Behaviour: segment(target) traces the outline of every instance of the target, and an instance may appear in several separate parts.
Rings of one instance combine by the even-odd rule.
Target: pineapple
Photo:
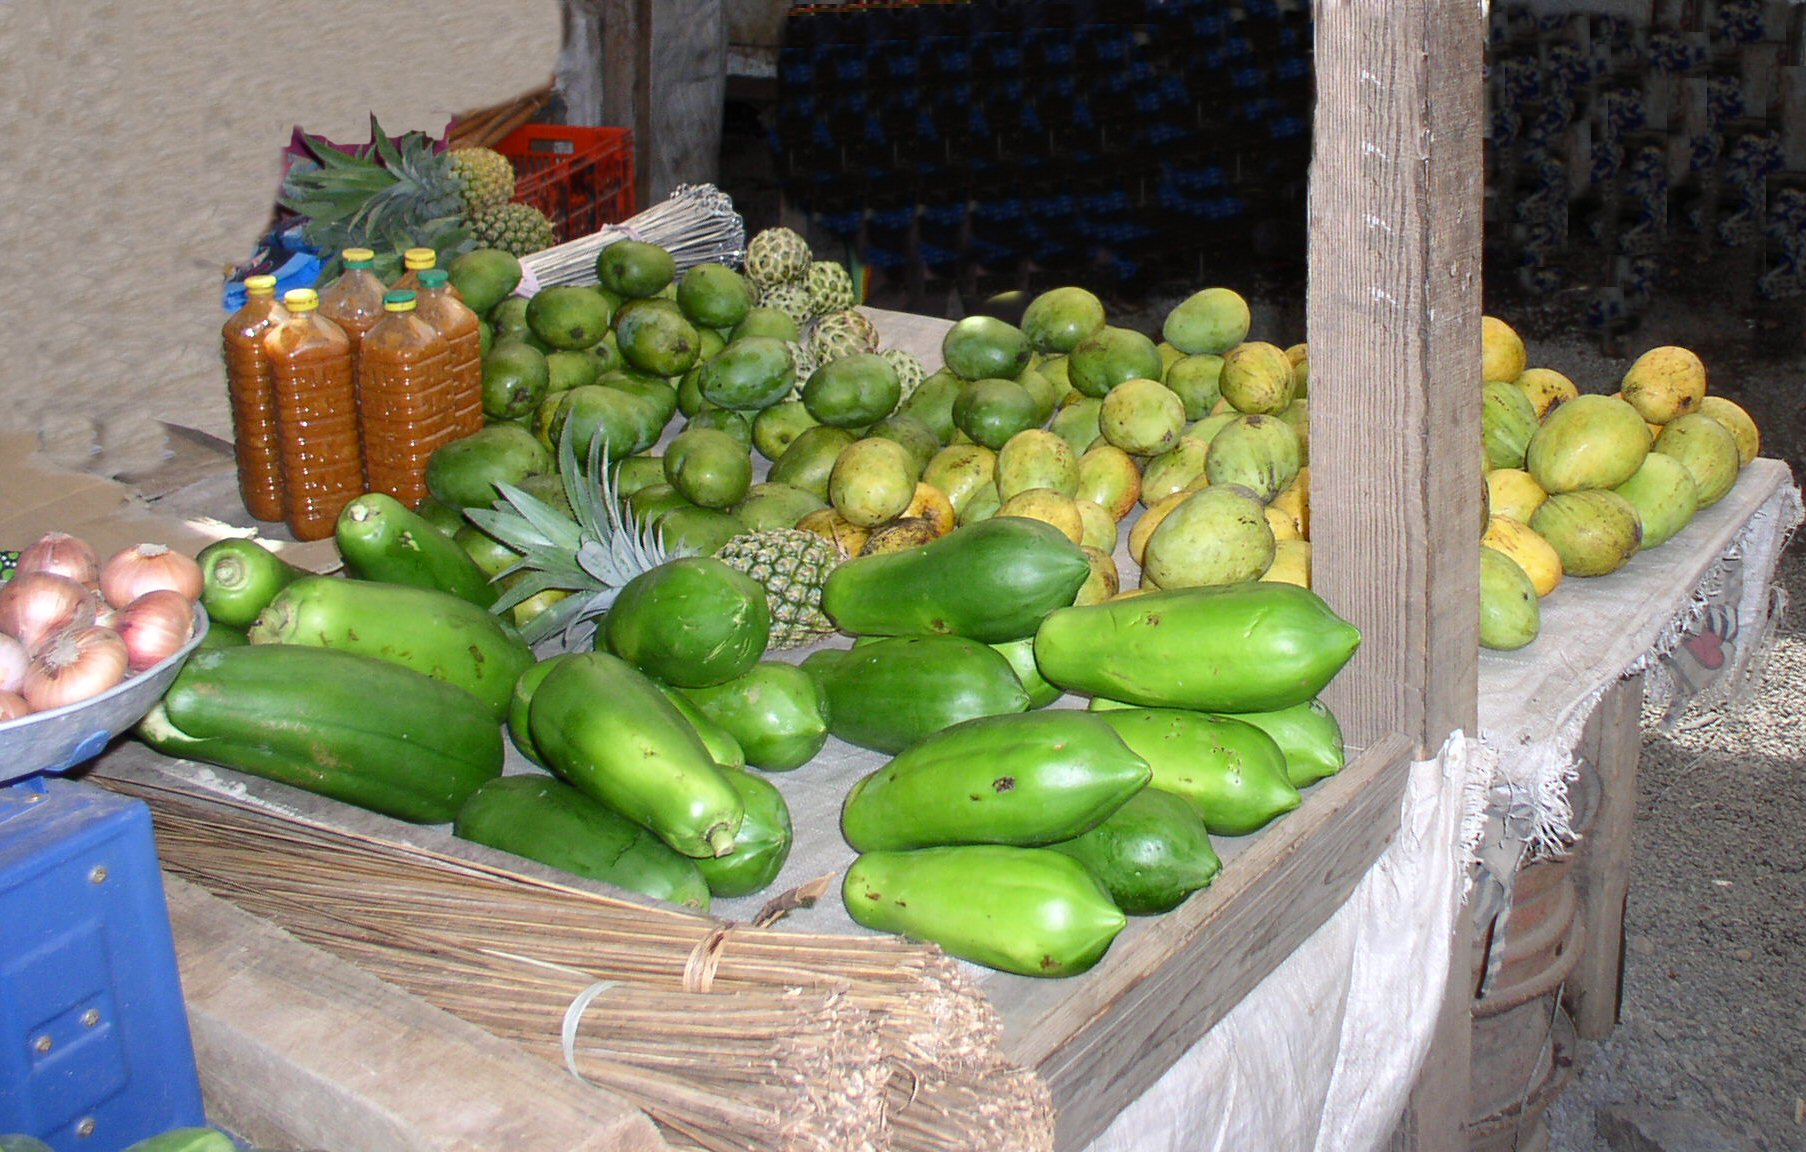
[[[554,224],[537,208],[525,203],[507,203],[480,213],[470,221],[471,230],[481,245],[504,250],[518,257],[530,254],[554,246],[558,241]]]
[[[417,246],[442,247],[441,241],[459,242],[465,207],[449,158],[424,133],[412,132],[391,139],[372,116],[372,154],[361,157],[339,150],[317,136],[302,137],[312,158],[297,157],[284,180],[280,200],[283,206],[308,218],[302,232],[309,243],[323,251],[337,253],[346,247],[363,246],[382,252]]]
[[[466,147],[449,151],[448,157],[455,185],[459,190],[467,219],[512,201],[516,191],[516,177],[512,162],[500,153],[486,147]]]
[[[806,240],[794,230],[783,227],[766,228],[754,235],[748,243],[744,265],[746,275],[762,288],[800,281],[806,274],[813,257]]]
[[[809,296],[811,315],[817,316],[852,308],[857,302],[852,278],[843,265],[833,261],[814,261],[808,267],[804,281]]]
[[[579,468],[568,423],[558,444],[559,471],[574,518],[512,484],[496,484],[504,500],[494,509],[468,509],[465,514],[476,526],[522,555],[502,576],[523,574],[491,608],[498,616],[548,589],[570,593],[523,624],[520,633],[531,646],[557,635],[566,651],[593,644],[597,620],[609,610],[622,587],[633,577],[688,552],[683,547],[667,549],[656,531],[638,521],[614,485],[600,433],[590,444],[587,473]],[[822,585],[841,556],[832,544],[810,533],[784,529],[736,536],[718,551],[716,556],[764,585],[772,614],[771,648],[797,647],[834,630],[819,608]]]
[[[880,338],[876,328],[867,317],[853,309],[846,309],[825,315],[814,322],[808,335],[807,345],[817,363],[824,363],[859,353],[875,353],[879,350]]]
[[[821,610],[820,602],[823,584],[842,556],[832,543],[815,533],[789,528],[742,534],[727,541],[714,556],[765,586],[772,620],[769,647],[777,651],[804,646],[834,632],[836,628]]]

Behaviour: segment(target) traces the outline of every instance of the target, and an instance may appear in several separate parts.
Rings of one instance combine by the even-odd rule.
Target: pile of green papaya
[[[1359,633],[1309,590],[1278,582],[1178,589],[1075,605],[1091,569],[1079,546],[1041,520],[998,515],[912,549],[850,559],[829,575],[822,606],[840,629],[857,637],[851,647],[815,650],[801,666],[820,686],[832,734],[893,757],[850,789],[841,812],[841,834],[859,856],[843,876],[842,901],[857,924],[931,941],[962,958],[1021,975],[1065,977],[1098,962],[1131,915],[1166,913],[1212,881],[1221,866],[1210,836],[1251,834],[1300,803],[1300,789],[1342,768],[1343,744],[1337,721],[1316,697],[1355,652]],[[1089,709],[1047,707],[1069,693],[1091,697]]]
[[[712,557],[680,557],[626,583],[596,637],[596,649],[538,660],[513,627],[485,607],[495,598],[489,583],[472,575],[469,557],[444,531],[384,495],[367,495],[349,504],[338,523],[344,575],[304,573],[255,539],[222,539],[201,552],[203,599],[215,622],[206,650],[197,653],[137,730],[143,740],[166,754],[227,766],[414,823],[449,823],[455,835],[633,891],[705,910],[712,897],[748,895],[772,883],[793,842],[788,806],[764,773],[793,770],[814,758],[828,738],[824,707],[814,681],[794,665],[763,659],[771,626],[763,587]],[[503,775],[505,738],[546,772]]]

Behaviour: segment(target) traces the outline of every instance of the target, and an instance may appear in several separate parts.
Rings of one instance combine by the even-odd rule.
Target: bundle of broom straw
[[[746,240],[745,224],[728,195],[711,184],[683,184],[674,189],[668,198],[619,223],[608,225],[596,232],[519,258],[530,292],[551,285],[596,284],[596,258],[604,247],[629,238],[655,244],[669,252],[679,273],[701,263],[739,264],[744,260]]]
[[[956,963],[938,951],[893,938],[790,933],[638,904],[478,865],[423,848],[277,817],[238,801],[145,781],[109,778],[101,782],[150,803],[162,863],[171,872],[280,925],[297,937],[640,1104],[674,1146],[718,1152],[899,1152],[1052,1148],[1053,1110],[1044,1084],[998,1055],[999,1021]]]

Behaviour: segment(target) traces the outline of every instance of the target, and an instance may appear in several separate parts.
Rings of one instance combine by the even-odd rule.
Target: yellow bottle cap
[[[317,309],[319,301],[318,294],[314,289],[308,288],[289,289],[283,296],[284,305],[292,312],[304,312]]]
[[[417,303],[416,293],[404,289],[387,292],[384,298],[384,307],[386,312],[406,312],[415,310]]]
[[[375,258],[375,252],[369,248],[359,247],[345,248],[342,253],[342,259],[348,265],[373,262]]]
[[[273,275],[264,274],[247,277],[243,284],[247,294],[253,296],[273,296],[277,280]]]
[[[434,267],[436,262],[436,253],[434,249],[426,248],[410,248],[404,252],[404,264],[406,268],[416,270]]]

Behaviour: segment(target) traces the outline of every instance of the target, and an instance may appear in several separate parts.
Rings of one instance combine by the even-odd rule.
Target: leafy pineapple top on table
[[[514,170],[507,158],[488,148],[463,148],[441,151],[434,140],[417,130],[390,137],[371,116],[372,145],[367,156],[338,148],[318,136],[302,134],[307,155],[296,158],[285,178],[278,202],[306,219],[301,232],[311,246],[331,258],[322,279],[336,275],[338,255],[345,247],[369,247],[379,253],[379,272],[396,270],[382,267],[384,260],[410,247],[433,247],[441,267],[498,231],[497,221],[507,221],[506,238],[544,247],[557,241],[549,221],[533,206],[510,204],[515,192]]]
[[[532,646],[556,636],[566,650],[592,643],[597,624],[629,579],[693,551],[683,547],[666,548],[656,528],[640,522],[618,492],[600,432],[590,443],[587,469],[579,467],[568,423],[559,439],[559,471],[571,516],[512,484],[497,483],[502,498],[494,509],[468,509],[465,514],[476,526],[521,555],[497,580],[520,574],[491,609],[499,615],[549,589],[570,593],[521,626],[522,638]],[[820,607],[821,587],[842,556],[829,542],[814,533],[783,529],[737,535],[716,552],[716,557],[765,586],[771,614],[771,649],[800,647],[835,631]]]

